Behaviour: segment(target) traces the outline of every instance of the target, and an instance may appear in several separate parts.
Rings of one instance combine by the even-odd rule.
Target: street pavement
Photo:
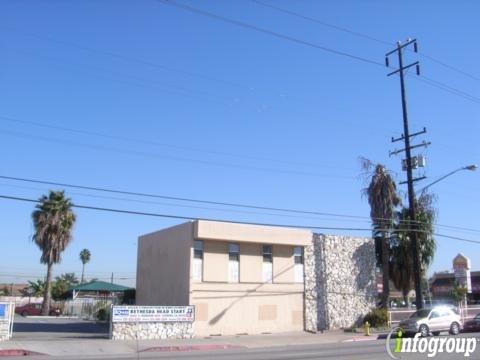
[[[240,360],[255,359],[261,360],[306,359],[356,359],[363,360],[388,359],[385,336],[374,335],[369,337],[362,334],[339,331],[331,331],[315,334],[299,332],[275,334],[220,336],[182,340],[164,340],[116,341],[107,339],[108,327],[104,324],[76,319],[60,319],[20,318],[16,319],[13,340],[0,343],[0,355],[7,354],[9,350],[28,350],[60,359],[188,359]],[[463,355],[439,354],[434,359],[466,359]],[[427,354],[419,355],[401,354],[401,359],[427,359]],[[476,350],[468,359],[480,360],[480,342]],[[475,337],[480,339],[480,333],[460,334],[460,337]],[[45,359],[45,356],[30,355],[29,359]]]
[[[32,340],[88,339],[107,339],[109,330],[108,324],[92,321],[88,321],[76,318],[50,317],[23,317],[19,315],[15,315],[13,327],[13,340],[21,340],[25,341]]]
[[[142,352],[122,355],[118,354],[106,354],[99,356],[82,356],[68,355],[56,357],[56,358],[76,360],[85,359],[93,360],[118,359],[161,359],[198,360],[263,360],[312,359],[331,360],[329,359],[358,360],[372,360],[389,359],[386,353],[384,340],[376,340],[365,342],[350,342],[322,344],[267,347],[257,348],[242,348],[222,350],[177,352]],[[435,359],[466,359],[461,355],[441,354],[433,358]],[[401,359],[428,359],[427,355],[412,355],[402,354]],[[479,360],[480,358],[480,352],[478,350],[467,359]],[[33,356],[29,359],[36,360],[45,359],[45,356]]]

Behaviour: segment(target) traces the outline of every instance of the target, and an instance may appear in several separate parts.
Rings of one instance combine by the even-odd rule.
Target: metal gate
[[[12,339],[13,325],[14,316],[15,308],[15,303],[11,302],[0,302],[0,341]]]

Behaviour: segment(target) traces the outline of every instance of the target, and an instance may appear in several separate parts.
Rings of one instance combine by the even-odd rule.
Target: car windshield
[[[410,318],[424,318],[429,316],[430,310],[424,309],[417,311],[410,316]]]

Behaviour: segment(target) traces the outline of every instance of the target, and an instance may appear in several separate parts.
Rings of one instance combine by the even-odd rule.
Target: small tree
[[[82,268],[81,283],[84,283],[84,276],[85,264],[89,262],[91,258],[91,254],[89,250],[85,248],[80,252],[79,256],[82,263]]]
[[[464,286],[455,281],[454,285],[451,291],[450,292],[451,297],[458,303],[464,300],[468,292],[468,289]]]
[[[8,296],[12,295],[10,293],[10,289],[6,286],[5,285],[1,291],[0,289],[0,295],[4,296]]]

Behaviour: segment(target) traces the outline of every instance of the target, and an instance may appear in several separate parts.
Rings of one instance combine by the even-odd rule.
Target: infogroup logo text
[[[404,337],[404,331],[400,328],[395,328],[388,333],[386,343],[386,349],[389,356],[394,359],[401,359],[401,353],[414,353],[427,354],[427,358],[434,358],[438,353],[461,354],[467,359],[476,350],[479,339],[472,337],[454,337],[450,336],[444,337],[421,337],[421,333],[416,333],[413,338],[408,338]],[[394,347],[390,342],[393,336],[395,338]]]

